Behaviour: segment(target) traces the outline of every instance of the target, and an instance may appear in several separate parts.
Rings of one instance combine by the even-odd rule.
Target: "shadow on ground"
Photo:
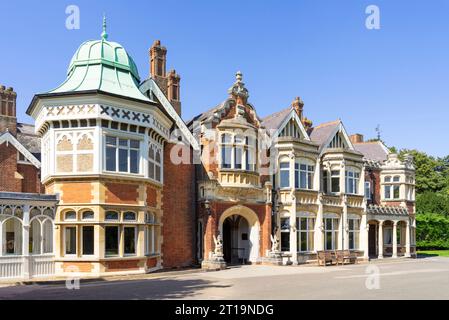
[[[417,258],[420,259],[428,258],[437,257],[440,255],[436,254],[422,253],[418,253],[420,254],[417,254]]]
[[[211,281],[199,279],[191,280],[162,278],[160,279],[125,281],[118,281],[86,283],[81,282],[79,290],[69,290],[63,285],[57,285],[39,286],[37,285],[0,288],[0,300],[14,299],[15,300],[74,300],[78,299],[101,300],[111,300],[116,299],[135,300],[152,299],[150,300],[177,299],[191,299],[204,289],[214,288],[219,289],[232,287],[229,285],[219,285]]]

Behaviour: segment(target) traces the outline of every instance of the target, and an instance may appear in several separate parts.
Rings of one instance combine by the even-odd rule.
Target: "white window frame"
[[[122,226],[123,238],[123,256],[125,257],[136,256],[138,252],[138,246],[137,248],[138,240],[138,230],[137,226],[133,225],[126,225],[126,224]],[[133,229],[134,231],[134,244],[135,252],[133,253],[126,253],[125,250],[126,246],[125,241],[126,243],[125,235],[126,237],[125,230],[126,228]]]
[[[295,189],[309,190],[313,190],[314,174],[315,170],[315,166],[311,164],[306,161],[296,161],[295,164]],[[305,185],[303,188],[301,185],[303,181],[302,177],[302,173],[306,174],[305,175]]]
[[[297,223],[297,251],[301,253],[313,252],[315,249],[314,237],[315,235],[315,228],[316,218],[312,216],[305,216],[301,215],[296,217]],[[306,250],[302,250],[302,248],[301,244],[302,244],[301,236],[302,232],[306,234]],[[306,219],[306,226],[304,230],[303,226],[301,222],[301,219]],[[312,244],[310,243],[310,239],[312,239]],[[310,238],[310,233],[312,237]]]
[[[153,141],[150,141],[148,145],[148,178],[159,183],[163,183],[163,164],[164,160],[163,153],[163,149],[162,145],[158,144]],[[158,152],[160,156],[160,160],[159,164],[156,160],[156,156]],[[157,176],[157,169],[159,166],[159,174],[160,178],[158,181]],[[154,151],[153,152],[154,157],[152,158],[150,155],[150,150]],[[153,166],[153,170],[152,177],[150,173],[151,168],[151,164]]]
[[[355,195],[359,194],[360,173],[361,172],[353,168],[350,168],[345,171],[345,184],[346,188],[345,193]]]
[[[109,173],[123,174],[137,176],[142,176],[142,150],[143,140],[142,136],[138,135],[119,135],[105,131],[103,138],[103,153],[104,157],[103,162],[103,171]],[[107,164],[107,151],[108,147],[115,147],[115,170],[109,170]],[[120,157],[120,150],[127,150],[127,157],[128,161],[127,166],[127,171],[120,171],[119,163]],[[137,173],[131,172],[131,151],[137,151]],[[115,145],[110,144],[106,143],[108,138],[115,138]],[[140,144],[138,148],[131,146],[131,141],[136,141]],[[127,140],[127,146],[120,146],[120,140]]]
[[[365,186],[364,190],[365,194],[365,198],[368,200],[372,200],[371,189],[371,182],[369,181],[365,181]]]
[[[279,173],[278,178],[279,176],[279,182],[278,182],[280,189],[288,189],[291,187],[290,170],[290,163],[289,161],[281,160],[279,163]],[[282,172],[287,172],[287,176],[288,182],[286,186],[283,186],[282,179]],[[284,168],[281,166],[285,165],[286,163],[286,167]]]
[[[350,236],[348,236],[349,244],[349,249],[352,250],[359,250],[360,246],[360,225],[361,219],[359,218],[349,218],[348,221],[349,234],[353,233],[353,239],[354,243],[353,244],[353,248],[351,248],[351,240]],[[352,221],[353,227],[357,227],[351,229],[351,225],[350,221]]]
[[[78,255],[79,250],[78,245],[78,226],[76,225],[65,225],[63,229],[63,240],[64,238],[63,247],[64,257],[77,257]],[[74,228],[75,230],[75,254],[69,254],[67,253],[66,240],[67,234],[66,232],[67,228]]]
[[[324,247],[326,251],[332,250],[336,250],[338,246],[338,242],[339,222],[340,224],[339,218],[333,217],[325,217],[324,220]],[[327,233],[328,233],[331,232],[331,238],[332,248],[327,248]],[[327,220],[332,220],[332,225],[331,229],[327,229]]]

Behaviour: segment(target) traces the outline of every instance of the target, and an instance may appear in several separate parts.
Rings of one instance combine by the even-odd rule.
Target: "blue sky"
[[[363,133],[367,139],[375,137],[375,127],[380,124],[383,139],[391,146],[402,148],[416,148],[436,156],[449,155],[449,0],[383,1],[342,0],[252,1],[80,1],[12,1],[0,0],[1,15],[0,26],[2,37],[0,48],[0,84],[13,86],[18,93],[18,112],[20,121],[32,122],[25,112],[34,94],[52,89],[63,81],[72,55],[83,41],[100,37],[103,11],[107,14],[109,39],[121,43],[137,63],[142,79],[148,76],[148,49],[157,38],[168,48],[168,68],[175,68],[182,78],[181,93],[185,120],[223,101],[234,79],[235,71],[242,70],[251,100],[261,118],[288,106],[295,96],[301,96],[305,103],[305,114],[316,124],[341,118],[350,133]],[[365,28],[365,8],[372,3],[380,8],[381,30],[369,30]],[[80,30],[67,30],[65,26],[67,6],[73,4],[80,7]]]

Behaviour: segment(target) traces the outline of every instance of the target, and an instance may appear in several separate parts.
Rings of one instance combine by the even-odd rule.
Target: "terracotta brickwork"
[[[139,195],[138,190],[138,185],[133,184],[115,183],[106,183],[105,185],[106,189],[105,194],[105,202],[109,203],[122,204],[137,204]]]
[[[149,258],[148,260],[147,258],[146,264],[147,268],[153,268],[157,266],[157,263],[158,259],[156,258]]]
[[[92,272],[93,268],[93,267],[92,263],[86,262],[66,262],[62,264],[62,268],[64,271],[65,272],[81,272],[85,273]]]
[[[68,183],[61,184],[60,189],[61,187],[61,201],[65,203],[90,203],[93,199],[93,189],[91,183],[72,183],[66,182]]]
[[[372,197],[371,201],[368,201],[368,204],[380,205],[381,203],[381,190],[380,181],[381,183],[380,176],[380,169],[367,169],[365,175],[365,182],[370,182],[371,184],[371,191]]]
[[[150,186],[147,186],[147,206],[153,207],[157,207],[158,203],[157,202],[157,190],[154,188]]]
[[[110,261],[106,262],[106,271],[112,272],[113,271],[139,270],[139,260],[121,260],[119,261]]]
[[[170,158],[170,154],[173,144],[166,144],[164,151],[164,186],[162,200],[162,205],[163,213],[162,220],[163,226],[162,230],[163,238],[162,248],[163,260],[163,267],[168,268],[192,265],[194,257],[194,204],[195,188],[194,169],[192,164],[173,164]],[[185,151],[189,152],[188,146]]]

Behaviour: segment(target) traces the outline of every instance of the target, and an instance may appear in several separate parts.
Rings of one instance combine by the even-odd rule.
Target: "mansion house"
[[[0,86],[0,278],[32,278],[77,273],[88,276],[152,272],[164,268],[179,268],[201,264],[205,267],[216,249],[216,239],[221,235],[224,259],[227,264],[262,263],[272,249],[272,238],[279,239],[281,256],[285,264],[316,263],[318,251],[351,250],[361,259],[415,256],[415,171],[411,156],[400,158],[379,141],[365,141],[360,134],[349,135],[340,119],[315,126],[304,115],[304,102],[297,97],[289,107],[261,119],[249,99],[249,92],[239,71],[224,102],[186,122],[181,118],[180,77],[174,70],[166,71],[166,48],[156,40],[149,51],[150,76],[142,81],[133,59],[121,45],[108,40],[105,22],[101,39],[83,42],[71,59],[65,80],[53,90],[35,95],[26,113],[35,119],[34,126],[16,122],[16,91]]]

